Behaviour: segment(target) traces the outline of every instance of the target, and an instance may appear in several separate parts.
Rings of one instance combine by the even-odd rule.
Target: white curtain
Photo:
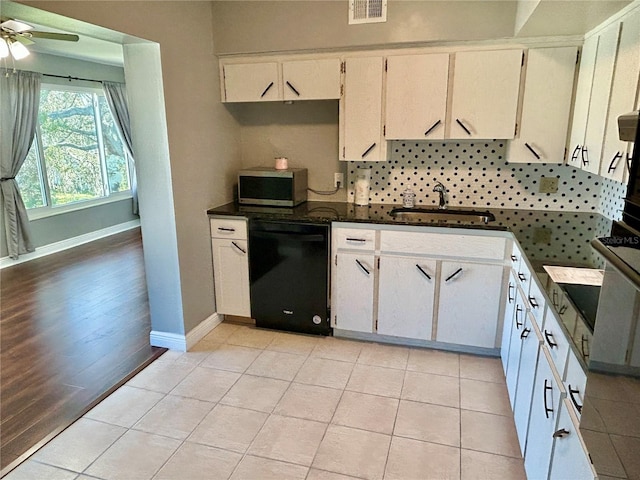
[[[26,158],[34,137],[37,123],[40,94],[41,74],[32,72],[12,71],[0,68],[0,190],[8,252],[11,259],[16,259],[21,254],[35,251],[31,240],[28,216],[15,179]]]
[[[130,119],[128,109],[125,85],[120,83],[108,82],[102,82],[104,93],[116,126],[130,159],[129,167],[131,179],[131,187],[133,199],[133,212],[137,215],[139,212],[138,206],[137,183],[131,133]]]

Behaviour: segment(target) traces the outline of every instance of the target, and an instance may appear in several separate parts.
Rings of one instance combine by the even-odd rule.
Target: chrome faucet
[[[440,182],[437,182],[433,189],[434,192],[438,192],[439,194],[439,209],[445,209],[447,208],[445,196],[446,190],[445,186]]]

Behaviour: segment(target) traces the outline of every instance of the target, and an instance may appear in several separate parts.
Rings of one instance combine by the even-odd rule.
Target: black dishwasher
[[[258,219],[249,219],[249,249],[251,313],[256,322],[256,326],[304,333],[326,335],[331,335],[328,291],[329,277],[329,225]]]

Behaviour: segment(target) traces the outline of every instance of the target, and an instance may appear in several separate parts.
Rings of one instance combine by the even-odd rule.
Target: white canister
[[[415,204],[415,192],[409,187],[407,187],[404,191],[402,195],[403,197],[403,207],[408,208],[413,208]]]
[[[358,171],[355,182],[355,195],[354,202],[356,205],[365,206],[369,204],[369,193],[370,187],[371,169],[363,169]]]
[[[276,157],[275,160],[275,169],[278,170],[284,170],[288,169],[288,159],[285,157]]]

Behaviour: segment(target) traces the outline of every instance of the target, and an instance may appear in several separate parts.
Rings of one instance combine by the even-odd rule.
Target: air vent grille
[[[349,0],[349,24],[373,23],[382,22],[386,22],[387,12],[387,0]]]

